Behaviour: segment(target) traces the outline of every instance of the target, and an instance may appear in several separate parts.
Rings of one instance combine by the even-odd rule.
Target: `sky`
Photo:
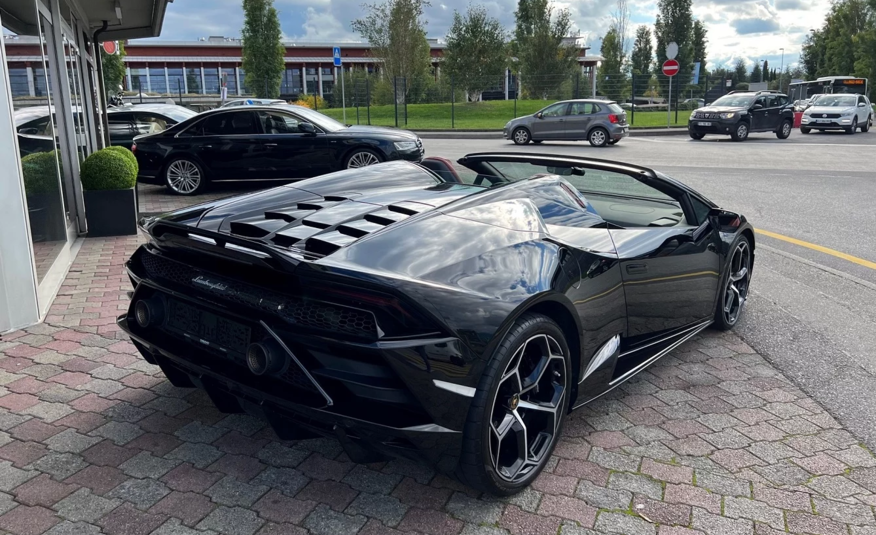
[[[704,22],[708,29],[709,68],[730,67],[742,56],[751,66],[756,61],[768,60],[771,67],[781,66],[784,47],[784,65],[794,65],[798,62],[802,44],[810,29],[820,27],[830,6],[829,0],[693,0],[694,17]],[[360,39],[351,29],[352,20],[362,15],[362,0],[275,0],[285,38],[338,42]],[[241,0],[175,0],[167,9],[161,40],[192,40],[213,35],[239,37],[243,19]],[[591,53],[598,53],[602,36],[609,27],[611,14],[615,9],[615,0],[554,0],[556,7],[569,8],[575,27],[585,44],[592,47]],[[426,13],[428,37],[443,39],[452,21],[454,10],[465,11],[472,0],[433,0]],[[657,11],[657,0],[627,0],[631,13],[630,47],[635,29],[639,25],[653,26]],[[517,0],[486,0],[480,3],[511,32]]]

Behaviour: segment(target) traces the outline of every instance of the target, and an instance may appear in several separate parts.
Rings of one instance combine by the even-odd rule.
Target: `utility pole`
[[[784,52],[784,48],[781,48],[782,55],[781,56],[781,64],[780,71],[779,86],[778,88],[780,92],[782,92],[782,88],[784,75],[783,62]]]

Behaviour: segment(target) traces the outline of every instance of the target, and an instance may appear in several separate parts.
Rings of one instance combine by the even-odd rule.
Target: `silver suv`
[[[503,131],[504,138],[513,140],[515,144],[522,145],[532,142],[537,143],[548,140],[560,140],[571,141],[588,140],[595,148],[614,144],[630,134],[626,118],[626,113],[616,102],[592,99],[578,99],[554,103],[533,114],[514,119],[506,124]]]

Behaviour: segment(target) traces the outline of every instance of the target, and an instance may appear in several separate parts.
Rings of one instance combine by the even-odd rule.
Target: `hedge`
[[[34,153],[23,157],[21,161],[26,195],[29,196],[58,192],[59,188],[58,168],[59,162],[56,151]]]
[[[133,188],[136,184],[137,170],[134,163],[115,147],[110,147],[95,152],[88,156],[82,164],[80,171],[80,177],[83,188],[90,191],[103,190],[121,190]]]
[[[133,152],[126,148],[121,146],[112,146],[107,148],[107,150],[111,150],[123,155],[131,161],[134,165],[135,169],[138,174],[139,170],[139,166],[136,157]]]

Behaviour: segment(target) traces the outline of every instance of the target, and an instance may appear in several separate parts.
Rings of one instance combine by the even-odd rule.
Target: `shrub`
[[[311,95],[300,95],[298,100],[292,104],[313,109],[317,108],[320,109],[324,109],[328,107],[327,101],[323,98],[317,95]]]
[[[124,147],[120,146],[113,146],[105,148],[107,150],[111,150],[120,154],[124,156],[132,162],[135,168],[135,172],[139,173],[139,166],[135,155],[128,149]]]
[[[22,165],[25,190],[27,196],[39,195],[58,191],[59,187],[58,176],[58,160],[56,151],[29,154],[21,159]]]
[[[83,188],[90,191],[101,190],[120,190],[133,188],[136,183],[137,170],[129,158],[113,148],[106,148],[90,154],[83,163],[80,170],[80,176]]]

